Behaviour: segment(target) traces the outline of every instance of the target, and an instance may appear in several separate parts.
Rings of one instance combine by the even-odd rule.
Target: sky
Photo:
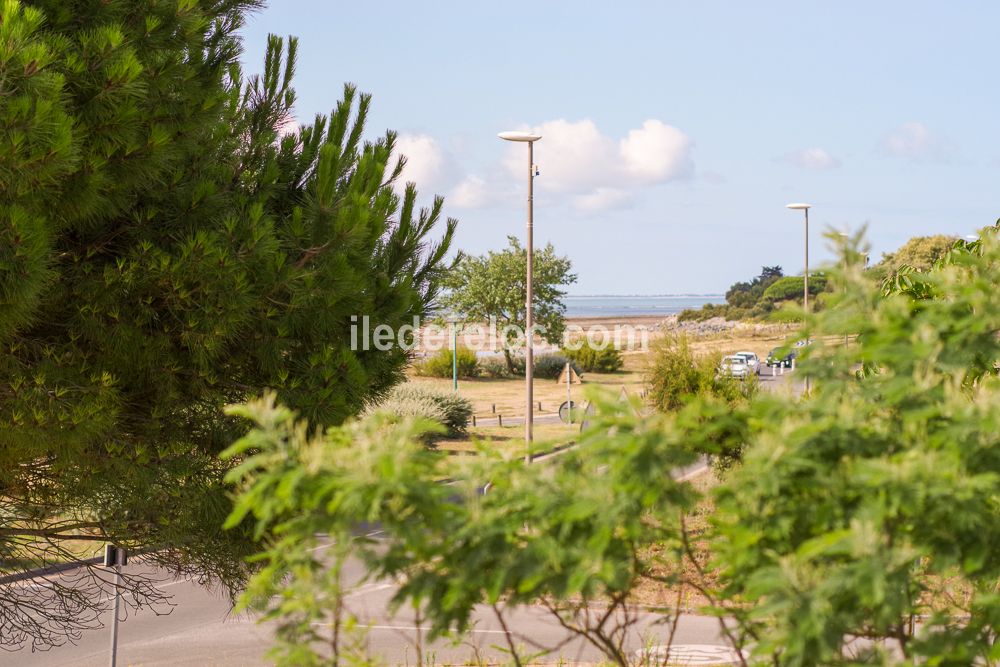
[[[810,267],[833,260],[822,231],[866,229],[874,259],[918,234],[970,234],[1000,218],[1000,72],[996,44],[1000,3],[899,1],[631,2],[548,1],[520,2],[274,0],[244,28],[246,70],[260,71],[267,33],[299,36],[296,116],[303,124],[335,107],[346,81],[373,95],[367,135],[373,138],[392,128],[400,134],[399,149],[409,160],[404,179],[416,182],[424,204],[443,194],[446,214],[459,219],[456,247],[475,255],[504,247],[507,236],[526,234],[527,147],[498,140],[498,131],[532,129],[544,136],[535,146],[535,240],[569,256],[579,277],[570,294],[716,294],[774,264],[791,274],[803,270],[802,212],[786,210],[787,202],[810,202]]]

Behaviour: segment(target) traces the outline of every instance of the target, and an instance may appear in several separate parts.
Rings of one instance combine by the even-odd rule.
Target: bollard
[[[793,358],[791,362],[791,370],[794,371],[796,362],[795,358]]]
[[[476,427],[476,416],[474,413],[472,416],[472,426],[475,427]]]
[[[776,374],[776,366],[772,365],[770,368],[771,372],[771,376],[774,377]]]
[[[783,377],[784,372],[785,364],[783,361],[779,366],[779,375],[782,375]]]
[[[494,414],[496,414],[496,406],[497,405],[493,404],[491,406],[491,412]]]
[[[538,401],[538,412],[542,412],[542,405],[541,401]]]
[[[502,421],[502,416],[501,414],[497,414],[498,423],[498,427],[502,427],[503,426]]]

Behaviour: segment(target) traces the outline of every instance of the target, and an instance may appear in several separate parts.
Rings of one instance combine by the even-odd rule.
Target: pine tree
[[[263,74],[245,78],[239,68],[239,30],[257,0],[0,0],[0,568],[6,574],[82,555],[65,544],[115,542],[177,569],[207,574],[237,588],[247,575],[242,557],[254,549],[247,532],[219,530],[230,507],[217,454],[245,431],[245,424],[223,416],[223,406],[252,398],[268,387],[317,425],[337,425],[401,379],[405,352],[353,351],[350,342],[352,315],[397,327],[430,311],[444,272],[456,221],[441,223],[443,200],[418,210],[415,185],[394,191],[404,160],[394,157],[395,134],[363,141],[370,98],[349,86],[333,112],[292,133],[282,133],[292,113],[296,41],[270,37]],[[63,588],[32,604],[44,613],[28,612],[19,589],[0,583],[0,634],[8,644],[60,644],[94,619],[94,608]],[[136,578],[130,582],[140,601],[152,591]]]

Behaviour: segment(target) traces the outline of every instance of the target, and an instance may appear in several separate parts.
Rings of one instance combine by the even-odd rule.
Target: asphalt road
[[[157,587],[171,593],[173,606],[168,609],[131,611],[119,627],[119,665],[155,667],[270,665],[265,656],[272,640],[273,625],[259,622],[249,614],[234,614],[225,593],[151,569],[141,564],[130,564],[125,571],[154,572],[159,579]],[[418,628],[411,612],[390,613],[387,606],[396,588],[392,581],[357,584],[348,597],[347,608],[358,616],[366,630],[365,644],[370,655],[390,664],[415,664]],[[106,627],[85,632],[80,641],[43,652],[0,652],[0,667],[102,667],[109,664],[110,629]],[[504,634],[490,608],[476,610],[474,628],[463,642],[438,641],[427,647],[436,664],[468,664],[476,655],[504,657]],[[556,646],[566,641],[568,633],[539,609],[525,608],[511,612],[509,627],[521,645]],[[717,619],[686,615],[680,619],[673,645],[688,646],[694,657],[725,645]],[[668,631],[660,614],[642,613],[628,645],[631,650],[640,650],[665,639]],[[601,661],[602,655],[592,646],[581,640],[569,642],[543,660],[554,662],[561,657],[569,661]],[[800,393],[802,385],[791,371],[773,376],[765,366],[760,377],[764,391]],[[360,582],[363,573],[359,564],[349,564],[346,580]],[[678,478],[699,473],[706,465],[702,462],[677,473]],[[714,654],[701,663],[695,658],[690,664],[721,664],[725,660]],[[110,609],[100,619],[107,626],[110,616]]]
[[[271,664],[264,658],[271,642],[273,626],[259,623],[248,614],[234,615],[225,596],[189,581],[173,579],[164,575],[159,587],[171,591],[174,606],[169,614],[157,615],[148,609],[130,615],[119,627],[119,665],[146,666],[234,666]],[[358,584],[348,596],[347,606],[367,628],[365,643],[369,654],[389,664],[415,664],[417,629],[413,614],[404,611],[392,616],[386,608],[396,586],[391,581]],[[66,645],[43,652],[22,651],[0,654],[0,665],[23,667],[102,667],[109,664],[109,628],[88,631],[76,645]],[[474,628],[463,642],[438,641],[425,647],[436,664],[468,664],[475,655],[503,657],[504,633],[490,609],[477,609]],[[513,635],[526,638],[517,642],[527,648],[531,644],[552,647],[564,642],[569,635],[540,609],[525,608],[511,612],[508,623]],[[688,615],[682,618],[675,636],[675,644],[723,646],[718,620]],[[668,630],[657,622],[663,619],[659,614],[641,613],[628,647],[635,652],[663,640]],[[567,643],[544,661],[556,661],[560,656],[570,661],[600,661],[601,653],[581,639]],[[362,574],[359,564],[348,568],[347,578],[357,581]],[[138,572],[144,565],[131,565],[127,569]],[[106,611],[101,621],[108,622],[111,613]]]
[[[273,625],[258,622],[250,613],[234,614],[224,593],[134,562],[125,568],[126,572],[153,574],[158,578],[156,586],[172,596],[170,609],[130,611],[119,626],[119,665],[146,666],[237,666],[270,664],[265,656],[272,639]],[[346,607],[359,618],[366,629],[364,644],[369,654],[388,664],[414,664],[419,633],[414,615],[406,609],[392,615],[388,607],[396,587],[392,581],[363,582],[363,567],[354,561],[346,567],[345,580],[351,588]],[[570,635],[541,609],[525,608],[511,611],[507,622],[520,647],[561,647],[545,660],[601,661],[601,653],[582,639],[565,643]],[[106,627],[85,632],[78,642],[35,653],[27,649],[12,653],[0,652],[0,667],[95,667],[109,665],[110,628]],[[506,637],[491,609],[484,607],[476,611],[474,628],[462,642],[438,641],[426,647],[436,664],[468,664],[476,655],[503,658]],[[673,645],[688,645],[694,656],[724,645],[717,619],[685,615],[679,623]],[[636,651],[665,640],[668,631],[661,615],[643,612],[630,636],[629,650]],[[699,474],[707,465],[703,461],[674,474],[678,479]],[[107,626],[112,614],[108,609],[99,619]],[[45,585],[39,579],[24,585]],[[720,664],[719,656],[713,656],[711,664]]]

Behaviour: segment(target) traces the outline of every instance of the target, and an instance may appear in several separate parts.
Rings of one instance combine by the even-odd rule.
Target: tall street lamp
[[[805,313],[809,312],[809,304],[808,297],[809,291],[808,287],[809,273],[809,210],[812,205],[805,203],[792,203],[785,205],[788,209],[804,211],[805,231],[804,237],[805,241],[804,247],[805,251],[804,286],[804,300],[803,304]],[[807,375],[805,378],[805,390],[808,395],[810,388],[810,383]]]
[[[509,131],[498,134],[499,138],[508,141],[528,143],[528,191],[527,200],[528,206],[526,251],[527,255],[526,298],[526,334],[525,363],[526,407],[525,424],[526,462],[530,464],[533,426],[533,180],[536,175],[533,159],[533,143],[543,138],[539,134],[516,131]]]
[[[836,234],[843,239],[844,249],[844,259],[843,263],[844,277],[844,294],[847,295],[847,273],[849,268],[848,259],[848,240],[850,236],[849,232],[843,231]],[[845,348],[849,346],[849,333],[845,330],[844,341]]]

